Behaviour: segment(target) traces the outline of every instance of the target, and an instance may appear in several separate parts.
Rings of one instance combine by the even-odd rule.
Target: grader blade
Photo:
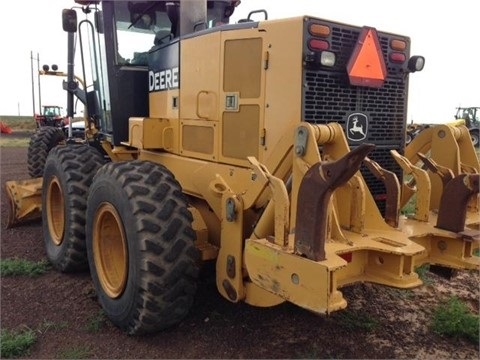
[[[6,223],[6,228],[10,228],[23,222],[41,218],[41,200],[42,178],[36,178],[34,179],[16,181],[7,181],[5,184],[5,189],[9,199],[10,206],[7,224]]]

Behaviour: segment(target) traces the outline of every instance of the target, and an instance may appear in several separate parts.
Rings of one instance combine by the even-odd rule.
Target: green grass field
[[[21,131],[27,134],[30,132],[33,133],[36,128],[35,119],[31,116],[10,116],[0,115],[0,122],[2,122],[9,126],[13,131]],[[27,147],[30,140],[30,136],[26,137],[12,137],[7,134],[1,134],[0,139],[0,147]]]
[[[33,116],[10,116],[0,115],[0,122],[3,122],[14,130],[35,130],[36,126]]]

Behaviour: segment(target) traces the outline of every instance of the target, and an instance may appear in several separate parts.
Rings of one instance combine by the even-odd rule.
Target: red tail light
[[[390,61],[397,63],[403,63],[406,61],[406,57],[405,54],[397,52],[394,52],[389,55]]]
[[[328,42],[324,40],[314,39],[310,39],[309,42],[309,46],[310,50],[319,51],[328,50],[329,48],[329,44]]]

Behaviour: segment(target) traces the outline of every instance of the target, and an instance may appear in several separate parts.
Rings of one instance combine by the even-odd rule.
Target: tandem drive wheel
[[[56,269],[63,272],[71,272],[88,269],[88,264],[85,243],[85,217],[88,189],[96,172],[104,162],[103,156],[94,148],[84,145],[69,145],[53,148],[46,159],[42,188],[42,224],[47,258]]]
[[[177,324],[187,315],[193,303],[198,273],[198,252],[194,245],[195,233],[192,228],[192,217],[179,184],[165,167],[146,161],[135,161],[107,164],[100,169],[95,177],[89,192],[87,207],[87,249],[90,271],[99,301],[105,313],[115,325],[130,334],[137,334],[154,332]]]

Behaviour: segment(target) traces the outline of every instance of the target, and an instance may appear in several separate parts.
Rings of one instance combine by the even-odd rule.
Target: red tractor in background
[[[62,115],[62,107],[54,105],[43,105],[41,114],[34,113],[34,119],[36,123],[36,130],[31,136],[28,149],[28,169],[30,177],[41,177],[43,173],[43,169],[48,153],[52,148],[66,140],[68,134],[64,131],[68,128],[69,121],[68,117]]]
[[[34,118],[36,122],[37,128],[45,126],[49,126],[58,127],[62,128],[64,125],[68,125],[68,117],[62,115],[62,109],[60,106],[52,105],[46,105],[42,106],[42,110],[43,109],[41,114],[34,114]]]
[[[62,107],[55,105],[44,105],[42,108],[42,114],[34,114],[34,118],[37,130],[31,136],[28,148],[28,154],[27,158],[29,175],[34,178],[43,176],[43,168],[49,151],[56,146],[70,139],[83,139],[85,132],[85,125],[83,120],[79,121],[73,120],[70,125],[69,117],[62,112]],[[48,71],[48,66],[44,67],[44,71]],[[71,133],[69,134],[69,128],[71,128]]]
[[[31,177],[41,177],[43,173],[43,169],[48,153],[52,148],[61,143],[64,143],[68,137],[68,131],[69,117],[62,115],[62,107],[55,105],[43,105],[41,114],[34,113],[34,119],[36,123],[36,130],[31,136],[28,148],[28,172]]]

